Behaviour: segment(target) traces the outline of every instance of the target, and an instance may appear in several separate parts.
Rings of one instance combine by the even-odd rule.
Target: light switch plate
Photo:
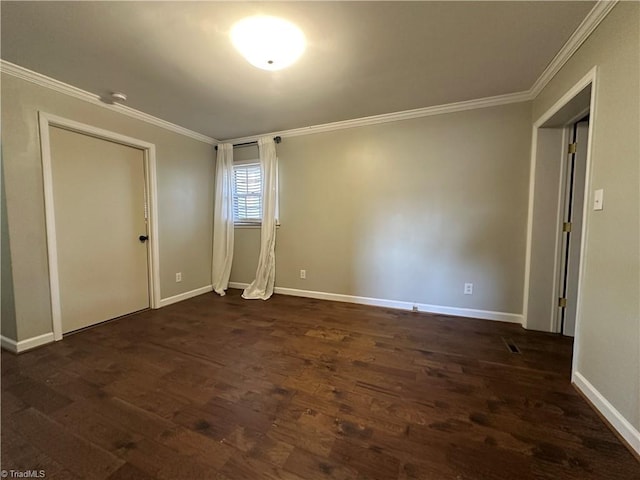
[[[603,210],[603,189],[599,189],[594,191],[594,200],[593,209],[596,210]]]

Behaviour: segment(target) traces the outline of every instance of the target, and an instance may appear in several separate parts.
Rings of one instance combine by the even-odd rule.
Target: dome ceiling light
[[[249,63],[258,68],[273,71],[282,69],[291,65],[301,56],[305,49],[306,43],[304,35],[298,27],[284,19],[268,16],[252,16],[239,21],[232,28],[230,36],[233,44]]]

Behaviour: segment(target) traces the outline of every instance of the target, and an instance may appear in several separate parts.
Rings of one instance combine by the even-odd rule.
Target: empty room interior
[[[640,2],[632,1],[326,1],[310,2],[50,1],[1,1],[1,478],[93,479],[97,480],[196,479],[408,479],[447,480],[640,479]]]

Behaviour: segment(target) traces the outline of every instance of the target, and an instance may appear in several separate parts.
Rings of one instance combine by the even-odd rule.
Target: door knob
[[[140,235],[139,237],[139,241],[143,243],[147,241],[148,240],[148,236],[144,235]]]

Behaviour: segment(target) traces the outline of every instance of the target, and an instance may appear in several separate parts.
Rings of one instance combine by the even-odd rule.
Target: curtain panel
[[[234,183],[233,152],[233,144],[227,143],[218,145],[216,165],[213,242],[212,267],[212,282],[213,290],[222,297],[228,287],[234,250],[234,224],[233,205]]]
[[[275,258],[276,224],[277,182],[277,164],[276,145],[272,137],[259,137],[258,142],[263,182],[262,191],[263,197],[262,206],[261,243],[256,278],[243,292],[242,297],[246,299],[260,299],[265,300],[271,297],[273,293],[275,280]]]

